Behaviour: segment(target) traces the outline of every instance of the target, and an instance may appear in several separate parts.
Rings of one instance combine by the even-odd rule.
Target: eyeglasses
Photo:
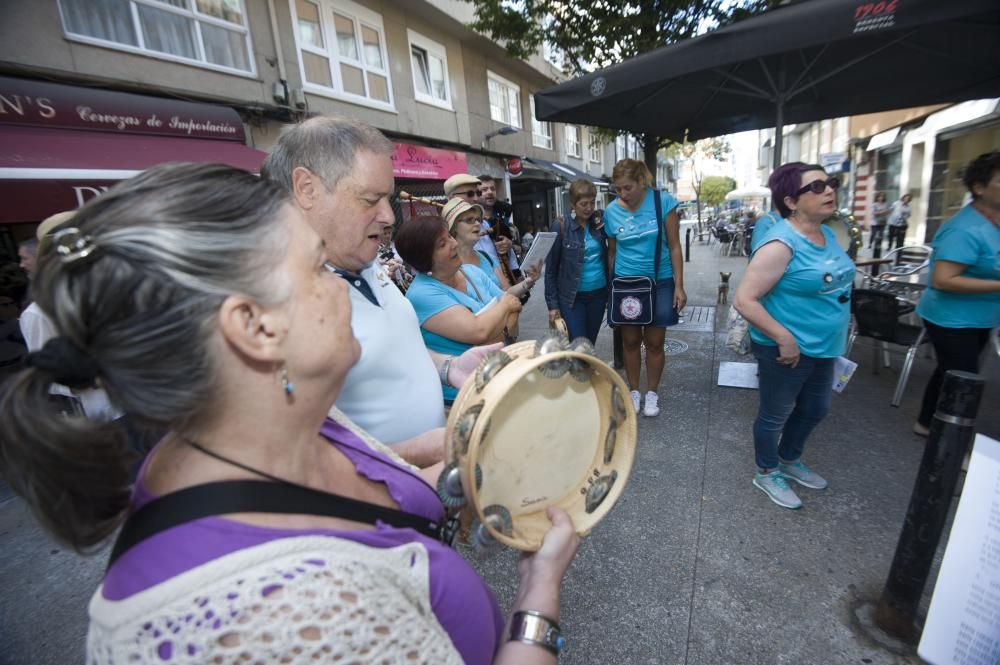
[[[462,192],[455,192],[454,194],[458,196],[463,196],[472,198],[473,197],[478,197],[482,195],[482,191],[477,189],[478,190],[470,190]]]
[[[839,188],[840,184],[839,178],[832,176],[825,180],[817,179],[802,187],[796,192],[796,197],[801,195],[807,192],[811,192],[818,195],[824,193],[827,187],[829,187],[835,191]]]

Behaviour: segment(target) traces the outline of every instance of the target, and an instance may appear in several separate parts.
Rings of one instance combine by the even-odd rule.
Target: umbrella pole
[[[772,170],[776,170],[782,163],[783,135],[784,114],[783,99],[779,98],[776,103],[776,124],[775,129],[774,152],[772,162]]]

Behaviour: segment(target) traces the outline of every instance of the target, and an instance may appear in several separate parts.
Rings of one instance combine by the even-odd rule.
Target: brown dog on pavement
[[[721,283],[718,286],[718,291],[717,304],[727,304],[729,285],[729,280],[732,274],[731,272],[720,272]]]

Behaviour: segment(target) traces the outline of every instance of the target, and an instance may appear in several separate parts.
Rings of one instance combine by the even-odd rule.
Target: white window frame
[[[578,158],[582,158],[582,145],[581,136],[582,132],[580,127],[576,125],[566,124],[564,128],[566,151],[568,156]],[[575,134],[575,140],[571,142],[571,134]]]
[[[588,155],[590,162],[600,164],[603,162],[602,157],[602,145],[594,131],[588,129]]]
[[[413,57],[413,46],[421,49],[429,56],[437,57],[442,61],[445,79],[445,93],[446,97],[443,101],[432,95],[427,95],[418,91],[414,81],[414,96],[417,101],[448,110],[453,110],[450,86],[450,76],[445,46],[408,28],[407,30],[411,68],[411,74],[415,68],[415,63]]]
[[[151,0],[128,0],[133,25],[139,46],[135,46],[82,34],[70,32],[67,27],[61,3],[57,1],[57,7],[59,12],[65,38],[70,41],[126,52],[158,59],[226,73],[248,78],[257,78],[257,73],[253,45],[247,19],[247,9],[245,0],[240,0],[243,22],[241,26],[212,16],[200,13],[192,0],[190,10]],[[246,70],[215,64],[203,59],[194,59],[154,50],[145,47],[143,34],[139,20],[137,5],[143,5],[165,12],[177,14],[193,20],[195,28],[195,48],[201,58],[205,57],[201,28],[202,22],[234,32],[243,33],[246,47],[246,53],[250,69]]]
[[[552,122],[535,120],[535,109],[534,96],[529,94],[529,103],[532,126],[532,145],[543,149],[552,150],[554,145],[553,138],[553,131]]]
[[[489,100],[490,112],[491,119],[497,122],[514,127],[519,129],[523,129],[523,120],[521,110],[520,86],[497,74],[488,69],[487,72],[487,86],[488,98],[490,95],[489,84],[491,80],[499,85],[506,87],[512,90],[516,99],[517,119],[510,119],[498,118],[493,115],[493,106],[492,99]],[[506,107],[509,114],[510,108],[509,100],[507,100]]]
[[[297,12],[294,0],[288,0],[292,19],[293,31],[303,90],[325,97],[395,113],[393,89],[387,50],[386,34],[381,15],[349,0],[308,0],[320,8],[320,29],[326,49],[320,49],[310,44],[303,43],[299,37]],[[381,55],[385,67],[382,71],[371,67],[364,61],[363,44],[358,42],[360,59],[356,61],[342,57],[337,49],[336,34],[333,18],[333,11],[353,20],[356,35],[360,36],[362,26],[373,29],[379,34]],[[344,91],[340,67],[341,62],[359,68],[365,73],[364,84],[368,89],[367,75],[369,71],[386,79],[388,102]],[[330,62],[331,87],[309,82],[306,77],[305,65],[300,54],[304,51],[326,59]]]

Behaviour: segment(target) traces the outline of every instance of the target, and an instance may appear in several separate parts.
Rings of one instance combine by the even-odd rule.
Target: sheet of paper
[[[536,265],[539,265],[544,262],[555,241],[558,234],[554,232],[539,232],[535,236],[528,252],[520,264],[522,271],[526,271]]]
[[[758,389],[757,363],[721,362],[719,370],[718,381],[718,386]]]
[[[1000,442],[982,435],[976,436],[968,472],[931,601],[927,618],[917,653],[932,665],[958,664],[971,665],[995,665],[1000,662]]]
[[[835,361],[833,385],[832,388],[834,392],[841,393],[847,385],[857,368],[858,364],[843,356],[839,356]]]
[[[475,314],[475,316],[479,316],[493,307],[497,305],[498,300],[495,296],[478,311]]]

